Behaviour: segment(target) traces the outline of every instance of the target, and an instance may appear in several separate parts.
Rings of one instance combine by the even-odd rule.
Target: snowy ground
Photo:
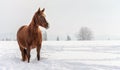
[[[24,62],[21,61],[21,56],[20,51],[18,45],[16,41],[0,41],[0,70],[120,70],[120,41],[78,41],[80,42],[74,41],[67,41],[69,42],[63,41],[49,41],[43,42],[41,53],[41,60],[39,61],[37,61],[36,54],[36,49],[33,49],[31,52],[31,58],[30,63]]]

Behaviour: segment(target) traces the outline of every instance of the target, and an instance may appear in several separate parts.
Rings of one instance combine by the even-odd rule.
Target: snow
[[[36,49],[33,49],[31,52],[31,56],[30,63],[25,62],[21,61],[21,54],[18,45],[16,41],[0,41],[0,70],[120,70],[120,41],[45,41],[42,43],[41,56],[41,60],[39,61],[37,61],[36,54]]]

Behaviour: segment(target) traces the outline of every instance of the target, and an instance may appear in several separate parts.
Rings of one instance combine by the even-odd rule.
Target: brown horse
[[[30,53],[31,49],[36,48],[37,50],[37,59],[40,60],[40,51],[42,42],[42,38],[41,29],[40,31],[39,26],[41,26],[47,29],[49,27],[48,24],[48,23],[45,18],[44,11],[46,9],[40,10],[40,7],[38,10],[34,15],[32,20],[28,26],[26,25],[23,26],[18,30],[17,35],[17,42],[18,42],[22,57],[23,62],[24,61],[28,60],[28,64],[30,60]]]

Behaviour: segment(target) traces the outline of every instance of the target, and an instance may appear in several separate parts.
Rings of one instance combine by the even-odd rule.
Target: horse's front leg
[[[37,58],[39,62],[40,59],[40,55],[41,45],[40,43],[37,47]]]

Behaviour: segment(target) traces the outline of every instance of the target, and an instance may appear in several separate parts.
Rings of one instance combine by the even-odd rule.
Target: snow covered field
[[[18,45],[16,41],[0,41],[0,70],[120,70],[120,41],[77,41],[79,42],[75,41],[47,41],[43,42],[42,46],[41,55],[41,60],[39,61],[37,61],[36,54],[36,49],[33,49],[31,52],[31,56],[30,63],[24,62],[21,61],[21,56],[20,51]]]

